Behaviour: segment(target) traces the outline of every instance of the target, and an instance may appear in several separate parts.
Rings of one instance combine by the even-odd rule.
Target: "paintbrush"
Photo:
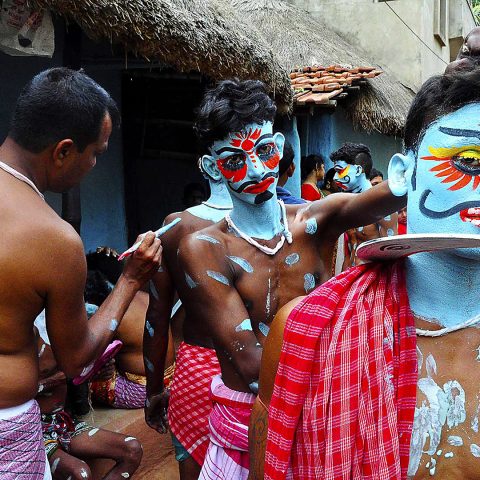
[[[142,234],[141,239],[131,247],[124,252],[118,257],[118,262],[128,257],[134,253],[138,249],[142,242],[146,234]],[[154,232],[156,238],[159,238],[168,231],[181,221],[181,218],[176,218],[170,223],[162,227]]]

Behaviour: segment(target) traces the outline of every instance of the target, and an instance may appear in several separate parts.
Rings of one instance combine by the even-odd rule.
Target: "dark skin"
[[[457,70],[461,70],[465,68],[469,68],[472,60],[477,61],[480,54],[480,27],[475,27],[467,36],[463,45],[460,49],[458,54],[456,60],[452,62],[448,65],[446,69],[446,73],[448,73]]]
[[[477,357],[480,343],[480,332],[478,328],[469,328],[437,338],[417,337],[417,345],[423,356],[422,367],[419,371],[419,378],[427,378],[426,359],[431,354],[435,360],[437,373],[432,378],[441,389],[448,381],[457,380],[465,391],[465,400],[466,421],[451,428],[443,427],[441,439],[436,451],[442,450],[443,454],[451,451],[455,454],[450,458],[439,455],[423,454],[414,480],[425,480],[432,478],[426,465],[433,457],[437,460],[435,474],[436,478],[471,480],[478,479],[478,459],[470,453],[470,444],[480,445],[480,434],[471,428],[471,421],[477,413],[480,376]],[[250,470],[249,480],[263,480],[265,451],[268,427],[268,408],[271,400],[283,342],[284,329],[290,313],[304,297],[294,300],[281,309],[275,318],[264,347],[260,375],[260,385],[258,397],[253,407],[249,430]],[[439,327],[416,317],[416,328],[434,330]],[[417,388],[416,408],[421,407],[424,400],[428,405],[428,399],[421,390]],[[451,435],[461,437],[464,444],[460,447],[454,447],[447,442]],[[428,450],[429,443],[428,439],[423,450]]]
[[[181,240],[185,236],[209,226],[213,223],[186,212],[170,214],[165,220],[165,225],[177,218],[183,219],[174,228],[170,230],[162,237],[163,253],[161,271],[156,274],[152,280],[156,293],[150,292],[149,305],[146,318],[154,329],[153,337],[145,330],[144,335],[144,354],[154,365],[155,370],[151,372],[146,367],[147,385],[147,397],[150,405],[145,408],[145,416],[147,424],[160,433],[166,433],[168,429],[167,411],[169,396],[169,392],[164,389],[163,376],[157,373],[165,370],[171,309],[174,304],[176,290],[181,297],[186,287],[183,272],[179,267],[177,261],[177,250]],[[204,336],[195,323],[186,321],[183,325],[183,338],[187,343],[214,348],[209,338]],[[198,478],[201,468],[191,457],[179,463],[180,473],[182,480]]]
[[[142,448],[137,439],[130,439],[126,442],[127,436],[106,430],[100,429],[90,436],[87,431],[72,438],[69,453],[58,448],[49,459],[50,466],[54,466],[53,479],[64,480],[69,478],[88,479],[93,477],[87,464],[84,460],[98,458],[106,458],[114,460],[115,464],[103,478],[105,480],[123,480],[126,472],[131,477],[138,467],[142,457]],[[40,391],[36,399],[39,404],[42,413],[51,413],[64,408],[67,389],[66,378],[63,372],[59,371],[51,348],[38,338],[40,374],[39,379]]]
[[[96,314],[88,322],[83,297],[86,275],[86,265],[82,242],[78,234],[51,209],[30,186],[2,170],[0,174],[0,195],[2,203],[0,218],[3,233],[0,239],[0,360],[0,408],[6,408],[24,403],[36,395],[38,383],[38,362],[33,326],[34,319],[45,307],[47,328],[60,369],[70,378],[79,375],[85,367],[102,353],[115,334],[110,328],[113,319],[120,323],[127,308],[136,293],[158,268],[161,257],[161,244],[152,233],[146,236],[140,248],[128,262],[114,290]],[[40,191],[62,191],[79,182],[95,164],[97,156],[106,151],[112,127],[110,117],[106,114],[97,140],[79,152],[72,140],[65,139],[37,154],[25,150],[8,137],[0,147],[0,159],[32,180]],[[18,381],[18,371],[23,372],[22,383]]]
[[[294,241],[291,245],[285,243],[281,250],[274,256],[267,255],[228,231],[226,222],[222,221],[200,232],[215,238],[219,243],[215,244],[198,239],[192,234],[180,242],[179,261],[182,274],[187,273],[197,285],[193,288],[184,286],[182,297],[187,314],[186,331],[189,323],[196,324],[197,332],[212,340],[221,366],[223,382],[231,389],[250,393],[252,382],[258,382],[262,349],[267,333],[261,323],[268,327],[277,311],[292,299],[309,291],[330,278],[334,249],[339,235],[347,229],[358,225],[374,223],[389,213],[397,210],[405,204],[405,198],[393,197],[386,182],[361,194],[338,194],[308,205],[287,206],[288,222]],[[248,273],[229,258],[231,256],[244,258],[251,266],[254,272]],[[315,219],[317,226],[316,234],[306,233],[306,220]],[[250,319],[253,330],[242,330],[239,326],[245,319]],[[286,263],[287,256],[299,254],[299,261],[290,265]],[[207,274],[207,270],[223,275],[223,282],[216,280]],[[280,238],[276,237],[268,242],[261,242],[271,247],[275,246]],[[314,284],[304,279],[307,273]]]

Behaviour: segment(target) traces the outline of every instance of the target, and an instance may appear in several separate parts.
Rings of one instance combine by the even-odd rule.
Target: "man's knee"
[[[88,466],[85,462],[81,462],[83,463],[80,463],[74,467],[72,469],[69,473],[69,479],[71,476],[71,480],[93,480],[93,477],[89,467]]]
[[[139,465],[141,461],[143,454],[143,449],[142,444],[138,440],[127,437],[126,441],[124,442],[125,446],[125,455],[123,460],[133,465]]]

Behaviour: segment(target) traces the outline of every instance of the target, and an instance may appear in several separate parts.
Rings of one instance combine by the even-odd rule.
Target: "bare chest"
[[[480,478],[480,439],[479,430],[480,408],[480,329],[470,328],[443,337],[435,338],[419,338],[417,346],[418,369],[417,398],[411,446],[409,476],[416,479],[436,478],[475,479]]]

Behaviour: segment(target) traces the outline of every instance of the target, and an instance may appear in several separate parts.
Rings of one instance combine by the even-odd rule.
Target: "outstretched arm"
[[[307,211],[311,216],[316,218],[318,223],[328,224],[328,235],[336,238],[342,233],[351,228],[373,224],[378,222],[386,216],[399,210],[405,206],[407,201],[406,196],[398,197],[393,195],[388,185],[388,181],[385,181],[380,184],[366,191],[359,194],[340,193],[328,196],[327,198],[312,203]]]
[[[70,378],[79,375],[85,367],[98,358],[112,340],[121,321],[132,299],[144,283],[149,280],[158,267],[161,259],[161,242],[151,233],[146,236],[137,252],[127,261],[122,274],[112,292],[88,322],[83,298],[86,276],[86,263],[81,240],[75,232],[67,232],[63,237],[52,239],[50,248],[56,252],[48,266],[49,270],[46,282],[46,324],[52,348],[60,369]]]
[[[259,392],[252,410],[249,427],[249,437],[250,471],[248,480],[263,480],[264,476],[264,467],[268,428],[268,410],[273,392],[274,384],[282,347],[284,330],[287,319],[293,309],[303,297],[300,297],[293,300],[280,309],[272,322],[269,334],[265,342],[264,347],[261,364],[259,386]]]
[[[185,281],[187,286],[184,298],[186,307],[190,306],[197,320],[211,336],[220,361],[224,360],[222,367],[222,375],[227,386],[239,390],[256,392],[258,385],[258,381],[261,353],[261,349],[251,323],[245,306],[235,286],[235,273],[226,256],[224,246],[220,243],[214,244],[199,240],[192,235],[181,241],[179,252],[179,265],[184,273]]]

